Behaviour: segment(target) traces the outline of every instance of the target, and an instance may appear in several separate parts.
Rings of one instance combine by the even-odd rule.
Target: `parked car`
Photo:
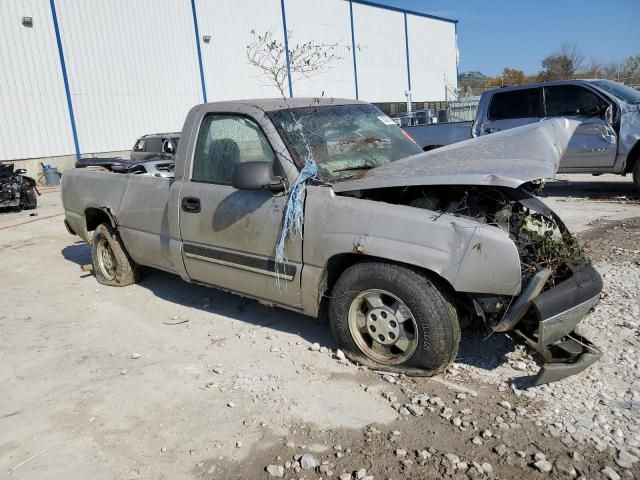
[[[185,281],[213,286],[312,316],[327,315],[339,346],[354,361],[379,369],[422,375],[440,372],[457,357],[461,316],[480,320],[495,332],[517,331],[546,363],[534,382],[543,384],[579,372],[600,358],[600,350],[572,330],[598,301],[603,280],[581,253],[561,220],[530,191],[542,178],[552,177],[577,123],[558,119],[522,127],[425,153],[374,105],[347,99],[295,99],[235,101],[198,105],[189,112],[184,125],[185,140],[178,145],[174,179],[76,169],[63,176],[62,194],[67,229],[91,244],[95,278],[104,285],[125,286],[138,282],[142,265],[180,275]],[[284,260],[276,260],[276,248],[285,219],[291,222],[297,212],[305,233],[286,238]],[[289,189],[302,173],[312,171],[315,164],[318,173],[307,182],[299,205]],[[542,252],[558,252],[549,260]]]
[[[37,189],[36,182],[33,178],[24,175],[27,171],[24,169],[14,169],[14,164],[4,164],[0,163],[0,208],[12,208],[20,210],[27,210],[37,208],[37,196],[39,193]]]
[[[570,142],[567,151],[560,162],[559,173],[588,173],[596,175],[605,173],[632,174],[635,185],[640,189],[640,98],[640,91],[609,80],[573,80],[514,86],[486,91],[481,97],[475,121],[465,137],[476,137],[550,118],[562,117],[577,120],[581,122]],[[438,131],[432,126],[405,127],[406,131],[426,150],[462,140],[459,133],[468,127],[450,123],[438,125]]]
[[[180,138],[180,132],[173,132],[175,133],[153,134],[145,135],[139,138],[135,143],[130,155],[131,160],[137,161],[146,160],[152,160],[173,159],[175,155]]]

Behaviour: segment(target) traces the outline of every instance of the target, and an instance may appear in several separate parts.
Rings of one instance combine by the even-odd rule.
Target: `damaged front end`
[[[602,286],[602,279],[587,258],[579,244],[555,213],[537,198],[533,191],[542,184],[527,183],[517,188],[502,186],[470,185],[441,185],[385,188],[354,192],[343,194],[375,201],[402,205],[434,211],[440,217],[459,217],[470,220],[480,228],[498,228],[507,234],[517,249],[521,267],[519,287],[510,294],[472,293],[461,293],[464,306],[482,320],[491,331],[504,333],[513,331],[541,356],[543,367],[531,383],[538,385],[556,381],[584,370],[601,356],[600,350],[575,331],[577,324],[597,304]],[[474,254],[482,254],[483,244],[471,242],[460,255],[475,249]]]
[[[532,195],[521,189],[511,192],[509,223],[505,225],[520,254],[522,267],[522,287],[519,296],[510,298],[492,297],[486,295],[472,296],[476,309],[494,332],[513,331],[541,356],[544,366],[531,382],[535,385],[550,383],[578,373],[597,361],[601,355],[600,350],[588,340],[574,331],[577,325],[597,304],[602,288],[602,279],[585,255],[577,241],[554,212]]]
[[[332,185],[338,194],[424,209],[434,213],[434,223],[444,217],[459,234],[446,245],[438,247],[454,253],[455,263],[447,268],[439,264],[430,269],[447,279],[464,300],[463,305],[483,319],[490,330],[497,332],[515,332],[540,354],[544,365],[533,384],[544,384],[575,374],[592,364],[600,357],[600,351],[587,340],[575,332],[576,325],[597,303],[602,286],[601,277],[591,265],[576,241],[555,213],[532,193],[543,185],[543,180],[554,177],[569,142],[579,123],[564,119],[552,119],[469,140],[393,162]],[[504,250],[502,260],[512,269],[513,255],[519,258],[521,272],[508,275],[511,288],[497,285],[507,272],[497,276],[493,274],[501,260],[501,253],[464,233],[484,229],[499,228],[514,244],[517,252]],[[462,217],[472,221],[458,228],[453,217]],[[469,283],[459,276],[469,277]],[[470,259],[483,259],[475,263]]]

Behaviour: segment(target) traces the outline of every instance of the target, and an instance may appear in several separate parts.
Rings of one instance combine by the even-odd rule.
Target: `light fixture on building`
[[[203,42],[206,43],[210,43],[211,39],[211,36],[209,35],[204,35],[203,38]]]
[[[21,21],[22,25],[26,27],[31,28],[33,27],[33,18],[31,17],[25,17],[27,16],[23,17],[22,16]]]

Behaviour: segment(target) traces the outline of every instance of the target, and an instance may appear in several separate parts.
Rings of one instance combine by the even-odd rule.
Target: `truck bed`
[[[85,212],[89,209],[98,209],[109,212],[115,221],[123,241],[130,255],[137,263],[175,272],[173,261],[169,248],[170,228],[168,211],[170,194],[173,179],[166,178],[80,169],[65,172],[63,179],[64,188],[63,203],[67,220],[71,229],[86,241],[91,242],[90,234],[85,223]]]

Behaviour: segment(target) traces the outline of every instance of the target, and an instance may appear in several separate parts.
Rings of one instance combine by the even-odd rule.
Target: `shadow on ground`
[[[71,245],[63,248],[61,252],[64,258],[67,260],[77,264],[80,266],[88,264],[92,262],[91,250],[90,246],[86,242],[79,241]]]
[[[560,179],[547,183],[544,187],[541,196],[545,197],[549,196],[556,197],[581,197],[593,199],[608,200],[620,200],[620,197],[625,197],[626,200],[635,200],[640,201],[640,192],[634,185],[630,177],[628,181],[600,181],[596,179],[599,177],[585,177],[589,179],[579,181],[573,180],[564,180]]]
[[[462,337],[456,362],[487,370],[493,370],[504,364],[507,360],[507,354],[514,351],[517,344],[514,340],[503,334],[490,333],[479,320],[466,327],[462,332]]]
[[[212,288],[185,282],[178,276],[150,268],[144,268],[139,286],[147,289],[160,299],[189,308],[220,315],[261,328],[267,327],[287,333],[296,334],[308,342],[317,343],[328,348],[335,349],[337,345],[331,334],[328,323],[323,321],[316,321],[311,317],[283,309],[264,306],[254,300]],[[62,249],[62,254],[65,259],[81,266],[92,262],[90,246],[83,242],[78,242]]]
[[[147,289],[160,299],[186,307],[220,315],[261,328],[267,327],[287,333],[296,334],[308,342],[317,343],[328,348],[335,349],[337,345],[332,335],[326,318],[315,320],[311,317],[284,309],[267,307],[254,300],[242,297],[238,295],[199,285],[187,283],[177,276],[150,268],[145,268],[140,286]],[[506,355],[515,349],[516,342],[502,334],[490,334],[481,323],[475,322],[463,329],[457,362],[492,371],[506,362]],[[91,263],[91,250],[88,244],[81,242],[63,248],[62,254],[65,259],[80,265]]]

